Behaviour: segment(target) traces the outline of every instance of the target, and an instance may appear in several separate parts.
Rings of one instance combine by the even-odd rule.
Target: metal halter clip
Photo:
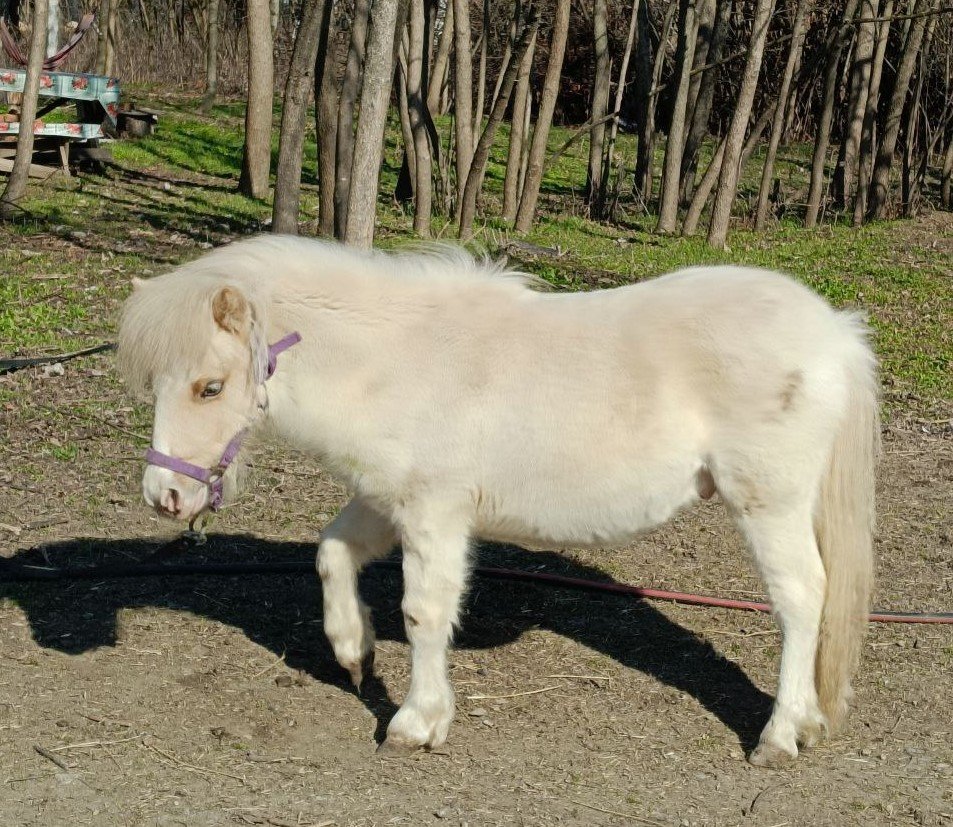
[[[182,537],[186,544],[191,547],[199,547],[205,545],[207,540],[206,528],[211,524],[212,516],[209,511],[203,511],[191,519],[189,525],[189,529],[183,532]]]

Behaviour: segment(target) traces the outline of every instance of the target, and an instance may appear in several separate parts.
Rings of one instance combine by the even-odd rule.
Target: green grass
[[[120,141],[111,145],[117,163],[127,172],[32,184],[23,219],[0,228],[4,243],[0,250],[0,353],[72,348],[113,336],[119,303],[127,293],[129,276],[158,272],[201,253],[202,247],[266,228],[271,203],[244,198],[235,191],[241,163],[243,106],[232,101],[216,106],[208,117],[196,113],[197,98],[150,98],[145,91],[137,98],[162,113],[156,134],[138,141]],[[588,289],[628,283],[687,265],[727,262],[765,266],[792,274],[840,307],[864,309],[870,315],[887,387],[899,399],[909,395],[946,406],[953,400],[953,263],[948,242],[936,246],[922,242],[926,235],[910,222],[889,222],[854,230],[839,221],[808,232],[787,219],[760,235],[740,228],[730,233],[728,250],[714,251],[700,238],[659,237],[652,232],[655,218],[625,197],[617,225],[601,224],[583,218],[580,191],[585,180],[587,142],[575,143],[552,167],[544,182],[539,220],[527,240],[561,250],[561,255],[522,263],[552,283],[566,289]],[[378,244],[389,248],[411,241],[411,214],[391,198],[401,161],[400,129],[393,120],[386,137],[378,212]],[[486,175],[485,212],[476,242],[491,251],[512,233],[497,217],[505,172],[507,124],[500,129]],[[783,150],[777,173],[793,198],[803,185],[810,148],[798,145]],[[306,135],[302,220],[313,219],[317,209],[314,120]],[[762,160],[756,154],[742,174],[739,205],[755,194]],[[617,149],[618,157],[634,159],[635,139],[623,134]],[[453,229],[444,216],[434,217],[434,234],[450,239]],[[554,127],[549,148],[561,147],[571,130]],[[451,122],[438,118],[438,129],[446,139]]]

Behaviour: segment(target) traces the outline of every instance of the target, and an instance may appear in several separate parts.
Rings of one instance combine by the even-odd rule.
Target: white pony
[[[324,626],[337,659],[358,684],[373,660],[374,632],[356,586],[361,567],[402,544],[405,587],[402,607],[412,654],[411,686],[380,748],[397,751],[441,745],[455,713],[446,654],[466,583],[468,548],[474,538],[562,545],[617,545],[668,519],[685,504],[720,493],[752,549],[784,637],[774,710],[749,760],[771,766],[794,757],[840,720],[850,697],[849,679],[863,637],[872,579],[873,472],[879,437],[876,364],[859,317],[835,311],[808,289],[776,273],[730,266],[692,268],[632,286],[575,294],[536,292],[529,277],[475,261],[460,250],[391,255],[291,237],[265,236],[226,246],[157,279],[139,282],[125,306],[119,340],[120,365],[130,383],[155,395],[153,450],[143,481],[144,499],[162,513],[190,520],[212,504],[214,489],[244,430],[263,420],[290,443],[311,452],[354,493],[338,517],[322,532],[317,567],[323,582]],[[266,384],[269,355],[266,343],[280,341],[276,372]]]

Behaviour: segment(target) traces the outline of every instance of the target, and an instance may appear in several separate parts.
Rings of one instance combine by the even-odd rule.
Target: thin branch
[[[580,127],[564,142],[562,146],[550,155],[544,166],[544,174],[550,170],[553,165],[568,149],[573,144],[581,137],[599,126],[612,120],[619,116],[620,112],[616,111],[609,114],[593,122],[587,122]]]

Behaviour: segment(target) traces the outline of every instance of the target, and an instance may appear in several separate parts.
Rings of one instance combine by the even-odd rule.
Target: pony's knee
[[[323,581],[328,581],[343,571],[348,572],[353,570],[354,566],[353,556],[348,544],[339,539],[332,537],[323,539],[319,545],[317,557],[317,571]]]
[[[405,596],[402,602],[402,610],[408,631],[433,632],[449,632],[450,628],[457,625],[459,610],[459,599],[442,599],[436,596],[429,597],[425,595],[411,592]]]

